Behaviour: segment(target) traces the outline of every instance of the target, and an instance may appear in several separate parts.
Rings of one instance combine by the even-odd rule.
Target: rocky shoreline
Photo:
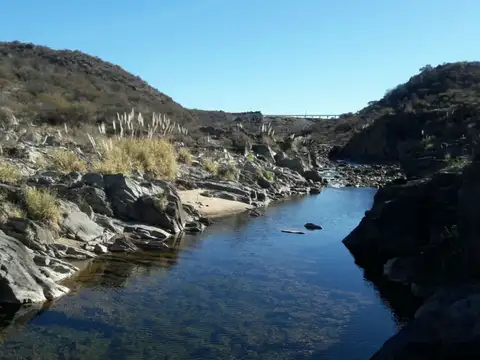
[[[3,150],[4,160],[23,170],[24,180],[16,184],[6,182],[0,183],[0,193],[6,204],[20,204],[23,200],[25,187],[55,192],[59,209],[58,226],[53,228],[38,220],[6,214],[0,226],[0,256],[2,287],[1,303],[33,303],[54,299],[70,291],[61,282],[75,274],[78,269],[70,261],[91,259],[112,252],[151,251],[168,249],[167,240],[188,233],[201,233],[215,216],[266,207],[271,202],[298,195],[318,194],[328,184],[335,186],[378,186],[403,175],[396,168],[335,163],[322,156],[314,160],[314,164],[298,155],[273,152],[267,145],[258,146],[244,154],[235,154],[222,149],[194,149],[190,163],[180,165],[177,175],[173,181],[165,181],[137,171],[130,175],[75,171],[71,172],[36,169],[33,164],[49,162],[49,155],[53,149],[61,148],[84,157],[89,156],[78,147],[68,148],[53,137],[41,144],[24,141]],[[207,156],[220,168],[229,166],[235,169],[236,175],[230,179],[221,178],[206,170],[201,160]]]
[[[379,190],[375,196],[373,205],[357,227],[343,241],[359,265],[374,277],[403,286],[407,294],[419,304],[412,319],[375,354],[371,359],[424,359],[477,358],[480,353],[478,325],[480,318],[478,310],[480,297],[478,264],[479,250],[477,240],[479,233],[480,216],[476,208],[479,200],[480,168],[479,156],[475,155],[471,162],[463,161],[461,166],[447,166],[426,176],[416,176],[409,179],[397,180]]]

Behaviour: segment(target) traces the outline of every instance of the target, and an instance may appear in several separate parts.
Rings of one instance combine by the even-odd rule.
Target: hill
[[[401,162],[407,172],[416,173],[420,171],[419,167],[432,170],[441,168],[450,164],[451,160],[466,156],[471,153],[471,147],[478,137],[480,122],[480,62],[460,62],[444,64],[434,67],[427,66],[421,69],[420,73],[412,77],[406,82],[387,92],[381,100],[372,102],[365,108],[356,114],[357,124],[349,139],[344,146],[332,150],[331,157],[348,159],[358,162]]]
[[[139,77],[131,74],[118,66],[78,51],[62,50],[54,50],[47,47],[17,42],[0,42],[0,106],[10,109],[17,118],[26,118],[42,123],[56,124],[67,122],[72,124],[102,120],[106,117],[114,116],[116,112],[123,112],[133,108],[139,111],[148,113],[153,111],[167,114],[174,120],[183,124],[195,122],[196,116],[169,97],[149,85]]]

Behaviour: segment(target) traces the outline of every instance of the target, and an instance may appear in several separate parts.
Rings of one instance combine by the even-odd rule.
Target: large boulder
[[[285,153],[280,152],[275,155],[276,166],[285,167],[302,174],[307,170],[307,166],[303,159],[297,156],[292,158],[287,157]]]
[[[396,335],[389,339],[371,359],[376,360],[392,360],[449,359],[478,359],[480,352],[480,288],[476,285],[450,288],[439,291],[429,298],[417,311],[413,320],[399,331]]]
[[[5,234],[2,230],[0,232],[0,303],[28,303],[41,302],[54,299],[67,293],[69,289],[56,283],[42,273],[39,268],[35,263],[32,253],[29,249],[18,240]]]
[[[119,175],[104,175],[105,191],[115,216],[124,220],[133,220],[156,226],[160,226],[174,234],[181,232],[186,224],[186,215],[183,208],[178,194],[174,187],[166,182],[158,180],[141,184],[132,179],[119,174]]]

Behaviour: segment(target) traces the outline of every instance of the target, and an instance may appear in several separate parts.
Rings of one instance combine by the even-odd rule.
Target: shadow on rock
[[[6,304],[0,305],[0,341],[11,336],[13,332],[20,332],[36,317],[40,315],[51,307],[51,303],[47,303],[41,304],[37,303],[32,305]]]

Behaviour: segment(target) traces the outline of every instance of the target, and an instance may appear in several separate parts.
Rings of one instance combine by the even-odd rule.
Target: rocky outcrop
[[[53,299],[63,295],[70,291],[66,287],[56,284],[51,273],[45,272],[35,263],[32,253],[26,246],[16,239],[5,234],[4,232],[0,231],[0,285],[1,301],[5,303],[26,303],[41,302]],[[55,279],[62,278],[62,275],[57,273]]]
[[[480,214],[476,209],[480,199],[480,162],[476,161],[464,168],[438,172],[427,178],[397,182],[380,189],[376,194],[373,205],[357,227],[343,241],[359,265],[377,277],[382,277],[410,288],[411,294],[425,302],[418,311],[414,319],[394,337],[385,343],[384,347],[372,358],[377,359],[403,359],[442,358],[439,354],[468,355],[479,354],[477,325],[480,321],[480,313],[477,308],[477,300],[480,296],[478,285],[461,285],[466,284],[477,284],[480,277]]]
[[[418,309],[413,320],[385,343],[382,347],[371,359],[378,360],[457,359],[476,359],[480,353],[480,335],[479,331],[480,323],[480,289],[478,285],[459,286],[441,290],[437,292],[432,296]]]

